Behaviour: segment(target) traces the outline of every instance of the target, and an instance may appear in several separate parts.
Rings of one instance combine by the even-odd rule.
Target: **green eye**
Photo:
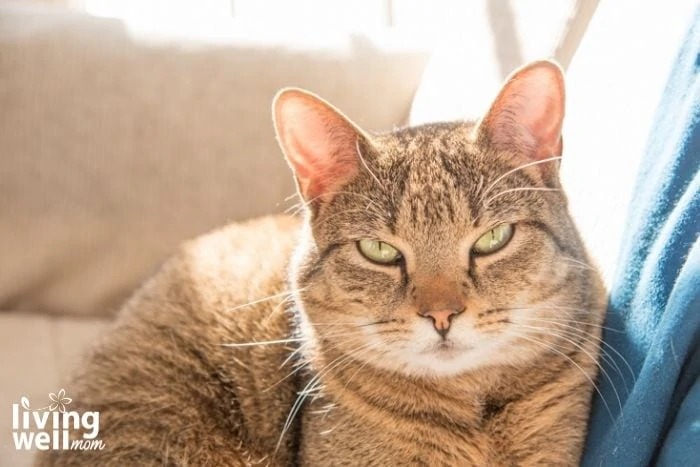
[[[514,230],[513,226],[510,224],[501,224],[483,235],[476,241],[472,248],[473,253],[480,255],[490,254],[499,250],[505,246],[512,237]]]
[[[402,256],[398,249],[387,243],[377,240],[372,240],[364,239],[357,242],[358,249],[364,257],[373,262],[384,265],[390,265],[396,263]]]

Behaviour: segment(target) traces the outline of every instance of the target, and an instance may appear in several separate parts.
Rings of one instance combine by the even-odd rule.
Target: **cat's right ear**
[[[300,89],[288,88],[280,91],[273,100],[273,119],[278,140],[282,150],[295,175],[300,195],[307,201],[328,201],[339,188],[355,176],[359,169],[359,159],[358,148],[361,140],[367,141],[366,135],[344,115],[330,104],[316,95]]]

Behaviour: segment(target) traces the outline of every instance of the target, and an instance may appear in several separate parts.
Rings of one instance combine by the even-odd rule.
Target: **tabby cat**
[[[598,364],[600,333],[606,298],[599,275],[591,265],[569,213],[558,177],[564,109],[564,79],[558,66],[546,60],[528,64],[510,75],[487,114],[477,123],[440,123],[400,129],[381,135],[368,135],[327,102],[304,90],[281,90],[272,106],[279,143],[296,177],[304,217],[270,217],[228,227],[187,244],[125,306],[115,324],[94,349],[67,393],[74,395],[73,410],[99,411],[103,451],[46,451],[37,458],[38,465],[263,465],[358,466],[577,465],[581,453]]]

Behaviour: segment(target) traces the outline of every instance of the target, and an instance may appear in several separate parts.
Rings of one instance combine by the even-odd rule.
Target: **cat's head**
[[[477,124],[461,122],[408,127],[374,137],[364,132],[330,104],[304,90],[282,90],[274,100],[273,111],[278,139],[294,174],[308,214],[304,237],[293,263],[292,282],[304,329],[315,342],[317,351],[347,356],[392,371],[421,375],[452,375],[484,366],[523,363],[552,348],[552,330],[572,335],[599,320],[600,311],[588,311],[594,271],[588,269],[581,244],[570,217],[557,175],[562,148],[561,130],[564,113],[564,81],[558,65],[540,60],[517,70],[506,82],[485,117]]]

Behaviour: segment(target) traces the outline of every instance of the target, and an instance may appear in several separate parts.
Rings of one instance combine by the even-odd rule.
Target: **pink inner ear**
[[[556,65],[546,62],[536,62],[514,73],[504,86],[483,123],[490,142],[500,149],[525,153],[530,157],[538,160],[561,155],[561,133],[564,114],[564,97],[563,76]]]
[[[326,197],[356,174],[358,166],[356,144],[359,136],[352,124],[329,105],[314,96],[298,91],[287,91],[280,95],[276,103],[276,124],[281,144],[286,156],[296,175],[302,196],[307,200]]]

